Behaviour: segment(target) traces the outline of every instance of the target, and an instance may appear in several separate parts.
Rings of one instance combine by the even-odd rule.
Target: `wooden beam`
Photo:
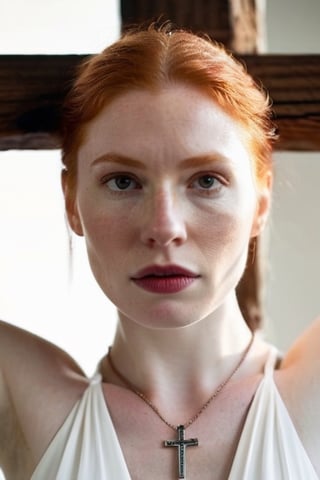
[[[61,106],[64,97],[69,88],[77,66],[84,56],[72,55],[34,56],[0,56],[0,150],[15,149],[46,149],[59,148]],[[280,139],[276,147],[280,150],[311,151],[320,151],[320,55],[266,55],[258,56],[254,55],[240,58],[245,62],[250,73],[267,88],[274,103],[275,121],[279,129]]]
[[[273,103],[273,108],[275,115],[275,120],[279,133],[279,141],[275,148],[279,150],[312,151],[320,151],[320,55],[261,55],[259,56],[243,56],[242,58],[248,70],[258,82],[263,84],[269,93]]]
[[[57,55],[50,56],[42,55],[2,55],[0,59],[0,149],[46,149],[59,148],[59,138],[61,110],[61,104],[67,92],[76,67],[84,56],[72,55],[61,56]]]
[[[194,31],[204,32],[238,53],[254,54],[260,51],[263,44],[263,11],[261,7],[261,0],[221,0],[217,1],[199,0],[120,0],[122,24],[124,30],[134,24],[139,24],[153,20],[161,23],[166,20],[170,20],[176,26],[190,28]]]

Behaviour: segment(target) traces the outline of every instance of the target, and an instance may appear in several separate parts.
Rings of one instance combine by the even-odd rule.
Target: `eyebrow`
[[[215,152],[211,153],[192,157],[186,159],[181,162],[181,167],[186,168],[191,168],[206,164],[219,162],[226,163],[230,163],[231,159],[219,153]]]
[[[102,163],[112,163],[138,168],[142,170],[146,170],[146,164],[136,159],[120,154],[111,152],[102,155],[98,157],[92,162],[92,166]],[[224,156],[219,153],[214,152],[212,153],[190,157],[185,159],[181,161],[180,168],[193,168],[202,165],[219,162],[227,163],[231,161],[229,158]]]
[[[128,166],[138,168],[142,170],[146,170],[146,165],[138,160],[128,157],[127,156],[115,153],[108,153],[102,155],[98,157],[93,161],[91,165],[93,166],[102,163],[114,163]]]

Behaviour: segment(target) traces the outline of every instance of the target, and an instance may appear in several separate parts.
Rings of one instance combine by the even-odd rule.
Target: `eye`
[[[223,182],[215,175],[208,173],[204,174],[202,174],[193,179],[191,183],[191,188],[194,188],[200,190],[209,190],[207,191],[219,190],[222,186]]]
[[[140,186],[136,180],[129,175],[125,174],[117,174],[110,177],[104,178],[102,181],[103,184],[107,185],[108,188],[113,191],[117,192],[134,190],[135,189],[140,188]]]

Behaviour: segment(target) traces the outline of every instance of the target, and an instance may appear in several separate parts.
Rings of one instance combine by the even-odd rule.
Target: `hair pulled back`
[[[147,29],[130,31],[126,33],[116,42],[98,54],[92,56],[84,62],[66,100],[64,108],[64,133],[62,143],[62,160],[65,167],[68,184],[72,191],[76,185],[77,167],[77,151],[84,138],[86,125],[107,105],[122,94],[135,89],[159,90],[167,85],[179,82],[193,87],[206,94],[237,121],[242,127],[252,155],[253,165],[258,185],[264,182],[271,167],[271,151],[273,135],[269,102],[266,93],[257,85],[241,63],[237,61],[220,45],[210,40],[183,30],[173,30],[167,25],[158,28],[151,24]]]

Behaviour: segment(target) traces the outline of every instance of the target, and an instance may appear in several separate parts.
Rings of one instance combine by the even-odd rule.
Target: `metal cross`
[[[165,447],[178,447],[178,459],[179,479],[186,479],[186,447],[191,446],[198,446],[198,438],[185,439],[185,426],[181,425],[177,427],[178,440],[165,441],[164,444]]]

